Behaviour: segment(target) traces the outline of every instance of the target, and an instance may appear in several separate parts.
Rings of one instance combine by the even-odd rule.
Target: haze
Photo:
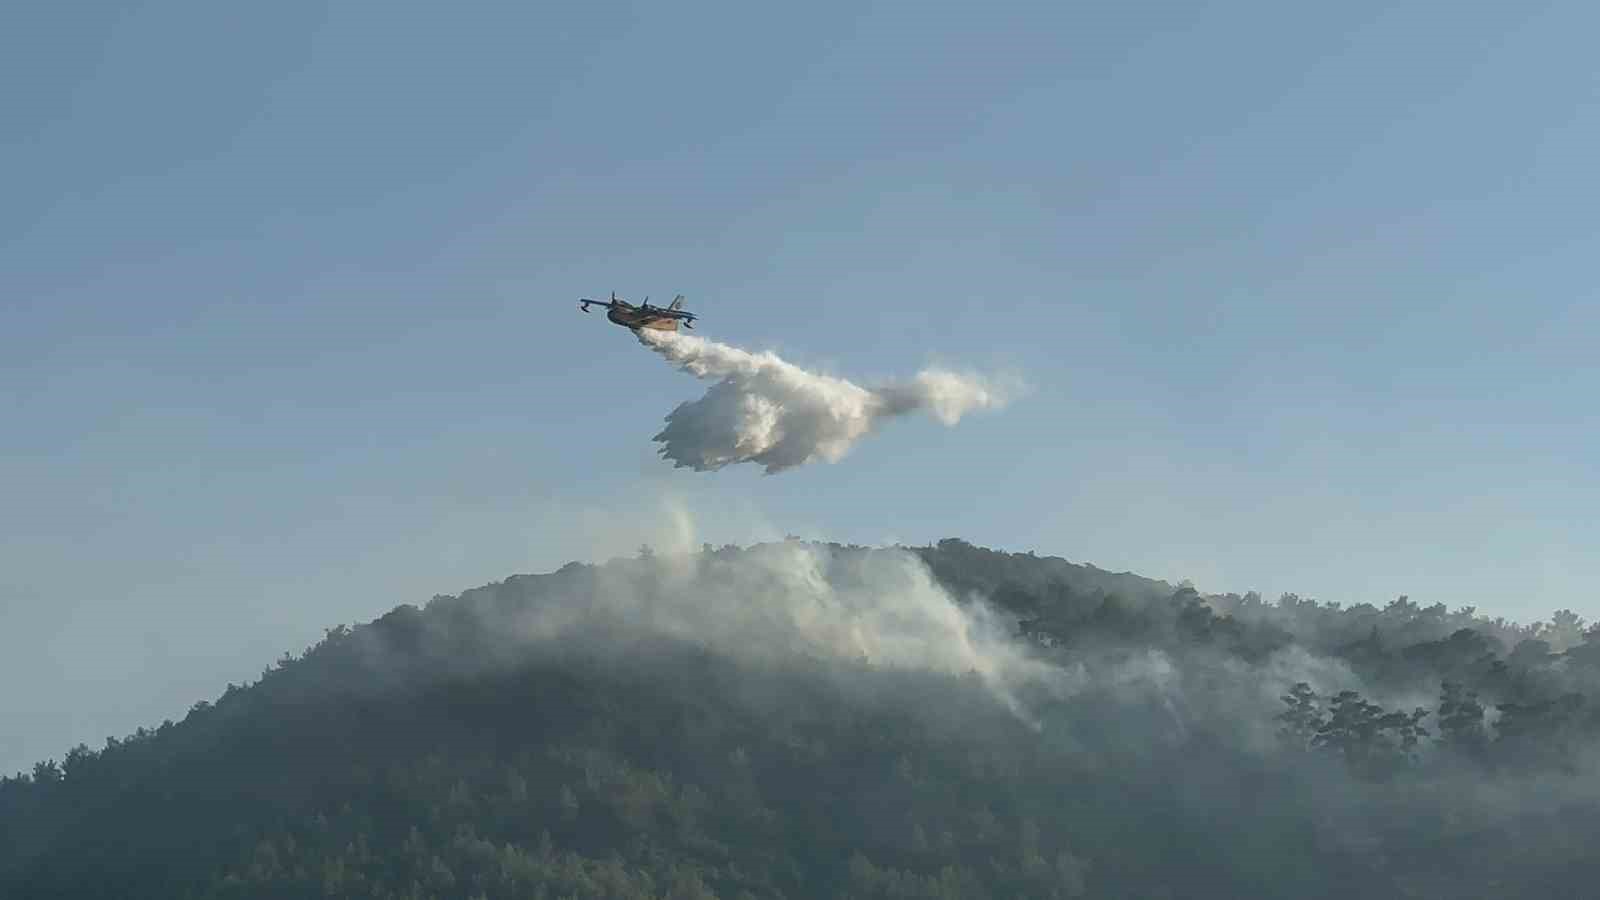
[[[1220,590],[1382,604],[1399,594],[1529,621],[1564,606],[1594,617],[1596,472],[1595,158],[1600,127],[1590,46],[1600,18],[1590,6],[1178,5],[921,4],[476,6],[287,3],[249,9],[178,5],[29,5],[0,28],[5,203],[0,205],[1,486],[7,512],[0,555],[0,773],[164,719],[343,623],[488,581],[662,541],[751,541],[787,533],[867,544],[960,536]],[[664,414],[705,389],[575,303],[613,290],[632,299],[686,294],[702,335],[871,384],[938,365],[1023,372],[1036,390],[1003,412],[954,429],[911,417],[830,464],[764,478],[751,466],[710,473],[674,469],[654,453]]]

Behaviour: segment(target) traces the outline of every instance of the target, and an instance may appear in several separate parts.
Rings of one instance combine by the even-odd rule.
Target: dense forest
[[[802,898],[1590,897],[1600,895],[1600,778],[1600,632],[1568,609],[1528,626],[1401,597],[1383,607],[1214,594],[1038,555],[995,552],[953,539],[924,547],[869,548],[791,541],[567,566],[396,609],[371,623],[330,629],[319,644],[167,722],[93,749],[83,745],[0,782],[0,898]]]

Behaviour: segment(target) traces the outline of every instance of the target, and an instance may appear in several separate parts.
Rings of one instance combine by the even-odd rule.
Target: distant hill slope
[[[1384,610],[1218,596],[1030,554],[1003,554],[953,540],[922,548],[878,549],[787,542],[522,575],[330,633],[315,647],[172,722],[0,782],[0,897],[132,897],[1099,897],[1590,896],[1600,868],[1586,838],[1600,822],[1595,773],[1600,643],[1567,618],[1528,628],[1399,601]]]
[[[1083,595],[1117,594],[1132,599],[1165,598],[1173,594],[1178,586],[1129,573],[1114,573],[1087,564],[1073,563],[1059,557],[1039,556],[1033,553],[1008,553],[976,546],[961,539],[944,539],[933,546],[912,548],[942,582],[958,592],[974,591],[988,595],[1008,587],[1036,595],[1058,587]]]

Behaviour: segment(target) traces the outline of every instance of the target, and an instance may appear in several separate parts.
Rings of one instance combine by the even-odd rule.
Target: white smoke
[[[792,541],[753,546],[733,553],[658,555],[638,560],[621,560],[590,570],[594,578],[555,586],[515,619],[496,628],[534,644],[553,647],[628,648],[632,639],[647,636],[692,643],[732,658],[763,664],[804,659],[858,663],[885,669],[976,676],[1009,710],[1028,719],[1018,692],[1038,688],[1060,694],[1074,686],[1066,672],[1032,656],[1015,637],[1015,623],[976,600],[959,604],[912,553],[898,550],[854,551]]]
[[[973,410],[1004,407],[1016,389],[979,376],[938,369],[923,370],[909,381],[868,388],[841,378],[811,372],[783,360],[772,352],[751,352],[695,336],[640,329],[639,341],[697,378],[719,380],[698,400],[681,404],[666,418],[667,426],[653,439],[662,445],[658,452],[677,466],[708,472],[734,463],[755,463],[771,474],[819,460],[837,462],[884,421],[924,409],[948,427]]]

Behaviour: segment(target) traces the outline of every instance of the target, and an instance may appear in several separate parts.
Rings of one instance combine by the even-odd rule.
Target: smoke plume
[[[688,373],[716,382],[701,399],[681,404],[666,417],[667,426],[653,439],[662,445],[658,452],[677,466],[708,472],[735,463],[757,463],[770,475],[818,460],[837,462],[883,421],[925,410],[946,426],[953,426],[970,411],[1003,407],[1014,392],[986,377],[927,368],[908,381],[867,388],[841,378],[811,372],[787,362],[771,352],[755,353],[695,336],[640,330],[640,341]]]
[[[657,555],[568,572],[547,580],[537,599],[511,618],[496,618],[493,631],[527,649],[556,648],[602,656],[619,651],[635,658],[638,641],[661,639],[699,647],[723,657],[757,665],[812,663],[825,667],[848,663],[898,671],[975,677],[1005,707],[1027,721],[1023,695],[1041,691],[1057,695],[1077,687],[1068,673],[1037,659],[1015,636],[1015,621],[975,598],[959,603],[912,553],[899,550],[849,550],[791,540],[730,552]]]

